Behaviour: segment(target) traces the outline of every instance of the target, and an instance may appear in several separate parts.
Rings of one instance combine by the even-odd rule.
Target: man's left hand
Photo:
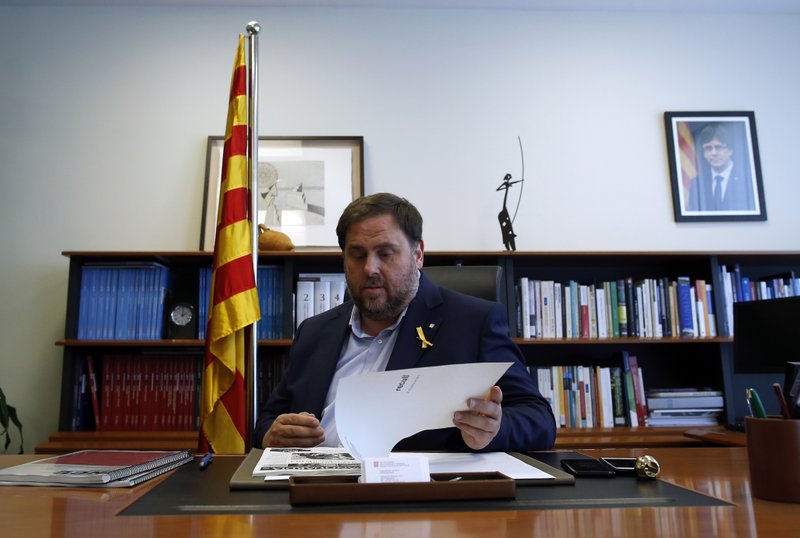
[[[502,390],[497,386],[492,386],[486,399],[472,398],[468,400],[469,409],[454,413],[453,422],[456,427],[461,430],[462,437],[467,446],[475,450],[483,449],[491,442],[499,431],[502,419]]]

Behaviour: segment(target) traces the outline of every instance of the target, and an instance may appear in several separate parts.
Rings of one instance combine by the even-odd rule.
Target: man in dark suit
[[[423,264],[422,218],[414,206],[401,197],[383,193],[357,199],[346,208],[337,225],[338,242],[343,252],[346,281],[352,300],[307,320],[299,327],[290,354],[289,367],[260,414],[253,437],[262,447],[303,447],[340,445],[335,426],[336,389],[340,378],[369,372],[475,362],[514,362],[485,398],[471,398],[453,417],[453,427],[421,432],[399,442],[395,450],[497,451],[547,449],[555,442],[555,423],[551,409],[538,390],[524,366],[524,357],[510,338],[504,306],[435,286],[420,270]]]
[[[710,172],[693,178],[690,185],[687,211],[724,211],[751,210],[755,208],[752,183],[750,177],[745,168],[735,166],[732,141],[726,127],[719,123],[706,125],[701,131],[698,139],[705,159],[708,163]]]

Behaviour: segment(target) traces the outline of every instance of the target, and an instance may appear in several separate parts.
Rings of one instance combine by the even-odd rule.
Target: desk
[[[699,448],[661,448],[648,450],[662,465],[662,480],[732,502],[733,506],[670,508],[563,509],[485,512],[434,512],[428,513],[289,515],[241,515],[119,516],[115,515],[155,486],[163,477],[134,488],[89,490],[33,487],[0,487],[0,527],[4,536],[89,538],[110,536],[121,538],[211,536],[240,537],[357,538],[379,536],[434,538],[464,537],[599,536],[754,536],[784,538],[795,535],[800,526],[800,509],[797,505],[764,501],[750,497],[746,448],[703,447]],[[626,456],[643,454],[643,449],[600,449],[581,451],[592,456]],[[33,455],[17,456],[0,456],[0,468],[42,457]]]
[[[198,432],[149,432],[91,431],[89,432],[57,432],[52,434],[46,442],[38,444],[35,448],[36,454],[58,454],[85,449],[179,450],[186,449],[192,451],[198,446]],[[562,428],[557,431],[555,445],[557,449],[611,448],[701,446],[709,440],[684,435],[686,427],[614,427],[612,428]]]
[[[713,445],[728,446],[747,447],[747,441],[745,432],[732,431],[719,427],[714,428],[705,428],[691,429],[684,432],[685,436],[705,442]]]

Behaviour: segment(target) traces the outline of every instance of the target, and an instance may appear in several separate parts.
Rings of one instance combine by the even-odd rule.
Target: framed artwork
[[[668,155],[675,221],[680,222],[703,221],[763,221],[767,219],[756,131],[754,111],[739,112],[664,112]]]
[[[296,246],[338,246],[335,230],[339,216],[350,202],[364,193],[363,168],[363,137],[259,137],[258,150],[258,184],[255,189],[258,200],[258,223],[288,235]],[[224,136],[209,136],[207,145],[206,178],[200,239],[200,250],[213,251],[220,190]]]

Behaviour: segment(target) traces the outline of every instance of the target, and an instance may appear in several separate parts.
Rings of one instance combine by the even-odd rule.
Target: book
[[[625,283],[624,279],[618,279],[616,282],[618,306],[619,333],[621,337],[625,337],[629,336],[628,329],[628,315],[627,296],[625,288]]]
[[[635,299],[633,291],[633,282],[632,277],[627,277],[624,279],[625,295],[625,300],[627,311],[626,320],[627,318],[627,336],[631,337],[640,336],[638,329],[638,321],[636,317],[636,310]]]
[[[568,284],[563,285],[564,299],[563,309],[564,315],[564,338],[570,339],[574,337],[573,308],[574,299],[572,293],[572,287]]]
[[[676,337],[680,336],[680,323],[678,309],[678,305],[677,282],[673,280],[669,282],[668,289],[668,299],[671,316],[670,322],[671,326],[671,336]]]
[[[722,413],[723,409],[722,407],[716,407],[712,408],[697,408],[675,409],[653,409],[650,413],[651,417],[681,417],[698,416],[717,417]]]
[[[732,276],[725,265],[720,266],[720,278],[722,285],[723,310],[720,314],[723,319],[723,331],[722,336],[733,336],[733,301]]]
[[[663,426],[714,426],[720,424],[717,416],[680,416],[676,417],[670,416],[650,416],[648,420],[648,425],[656,427]]]
[[[532,368],[536,371],[537,386],[542,396],[547,400],[551,410],[554,409],[554,403],[552,387],[552,383],[550,378],[551,372],[549,368]]]
[[[619,301],[616,281],[605,282],[606,290],[607,290],[606,295],[608,298],[608,317],[610,328],[610,335],[616,338],[620,337],[619,316]]]
[[[601,286],[595,288],[596,323],[597,327],[597,334],[598,338],[606,338],[609,336],[608,331],[608,318],[606,290]]]
[[[581,325],[583,313],[580,305],[581,301],[580,294],[580,286],[576,281],[572,280],[569,283],[570,288],[571,304],[572,338],[580,338],[582,335],[582,329]]]
[[[587,399],[586,382],[584,368],[578,365],[575,369],[575,386],[577,390],[576,397],[576,422],[579,427],[585,428],[590,425],[588,421],[588,410],[590,407]]]
[[[566,282],[561,284],[562,288],[562,322],[563,338],[570,338],[575,336],[572,333],[573,326],[572,313],[572,303],[573,299],[572,295],[572,291],[568,282]]]
[[[695,327],[694,336],[697,337],[707,337],[706,331],[705,320],[703,310],[703,302],[697,295],[696,288],[692,287],[690,291],[692,303],[695,305],[695,309],[693,321]]]
[[[645,391],[648,398],[674,398],[697,397],[704,397],[717,396],[722,397],[722,391],[712,389],[703,387],[698,388],[690,387],[683,387],[679,388],[656,388]]]
[[[598,338],[597,315],[596,286],[595,283],[588,286],[588,310],[589,338]]]
[[[535,284],[533,279],[528,279],[528,285],[527,290],[529,306],[528,324],[529,324],[528,330],[530,334],[530,338],[536,338],[537,336],[536,332],[537,320],[537,316],[539,308],[537,304],[537,299],[535,293]]]
[[[257,323],[259,340],[282,338],[284,334],[283,325],[284,315],[283,286],[283,268],[275,265],[258,265],[257,272],[257,285],[261,318]]]
[[[614,400],[612,390],[611,372],[609,367],[597,367],[599,382],[599,393],[601,396],[601,421],[600,426],[606,428],[615,426],[614,415]]]
[[[623,360],[627,361],[628,367],[631,373],[631,378],[634,392],[633,396],[636,413],[639,425],[645,425],[647,416],[647,410],[645,392],[643,385],[643,378],[641,370],[638,365],[638,360],[636,356],[623,352]]]
[[[585,400],[585,421],[586,427],[594,427],[599,419],[596,411],[597,395],[597,390],[596,385],[593,381],[593,375],[592,368],[585,366],[579,367],[582,371],[583,379],[583,396]]]
[[[86,357],[86,361],[88,376],[88,382],[91,395],[94,421],[94,430],[101,430],[101,426],[100,411],[96,376],[92,357],[88,354]]]
[[[697,309],[699,322],[700,336],[704,337],[711,336],[710,331],[708,309],[708,301],[707,296],[706,283],[704,279],[697,279],[695,282],[695,295],[697,303]]]
[[[165,301],[171,288],[172,276],[168,267],[156,262],[135,261],[131,262],[88,262],[82,265],[79,305],[78,337],[92,339],[135,339],[140,340],[161,338]]]
[[[708,321],[708,331],[710,337],[717,337],[717,331],[716,326],[717,322],[714,301],[712,284],[708,283],[705,285],[706,291],[706,302]]]
[[[565,427],[576,427],[577,425],[575,421],[575,401],[573,387],[573,375],[571,366],[564,366],[561,368],[563,388],[563,395],[565,423]]]
[[[557,425],[557,427],[567,427],[566,408],[566,402],[563,390],[563,368],[560,366],[551,366],[551,382],[553,390],[553,410]]]
[[[543,316],[541,282],[540,280],[531,280],[529,283],[532,290],[531,301],[532,309],[535,313],[534,318],[534,324],[531,329],[531,336],[534,338],[543,338]]]
[[[635,399],[634,373],[632,372],[628,352],[622,352],[622,374],[624,393],[624,400],[626,411],[626,426],[635,427],[639,427],[639,415]]]
[[[565,315],[563,307],[563,296],[562,283],[554,282],[554,297],[555,331],[555,338],[564,338],[565,336],[564,330],[565,322]]]
[[[314,299],[313,313],[316,315],[327,311],[330,307],[330,281],[324,280],[314,281],[313,287]]]
[[[614,426],[625,426],[626,422],[625,395],[622,368],[618,366],[611,366],[610,371],[613,409],[614,422]]]
[[[733,269],[733,284],[734,302],[741,301],[743,300],[742,280],[741,269],[739,264],[734,264]]]
[[[189,453],[186,457],[173,462],[126,477],[122,478],[100,485],[92,485],[89,487],[103,487],[107,488],[130,487],[137,485],[177,468],[193,460],[193,456]]]
[[[521,308],[521,319],[520,326],[523,338],[531,338],[531,330],[532,318],[530,300],[528,277],[521,277],[519,281],[519,292]]]
[[[677,281],[678,311],[679,319],[680,336],[691,337],[695,335],[694,320],[694,305],[691,298],[691,283],[689,277],[678,276]]]
[[[540,336],[543,338],[547,338],[551,339],[556,337],[555,328],[554,288],[554,281],[546,281],[540,281],[541,298],[542,328]]]
[[[135,485],[124,483],[125,479],[137,483],[167,471],[192,459],[192,455],[187,450],[169,451],[104,450],[83,450],[25,463],[0,470],[0,483],[51,486],[104,486]],[[122,484],[110,484],[123,480]]]
[[[650,337],[652,329],[649,325],[650,310],[644,289],[644,281],[635,281],[632,283],[633,303],[633,307],[635,310],[635,318],[637,325],[637,335],[642,338]]]
[[[314,283],[311,281],[298,280],[296,287],[296,299],[295,313],[296,319],[294,328],[298,328],[302,322],[314,315]]]
[[[658,281],[659,301],[661,309],[661,318],[663,331],[662,336],[667,337],[673,336],[672,323],[673,312],[669,295],[669,280],[665,277]]]
[[[330,281],[330,307],[333,308],[342,304],[345,302],[346,288],[346,283],[344,279],[340,279]]]
[[[295,307],[295,328],[298,328],[301,323],[312,316],[323,312],[344,302],[345,278],[343,273],[300,273],[296,284]]]
[[[590,338],[589,313],[589,285],[579,285],[579,292],[580,332],[580,338]]]
[[[647,397],[647,406],[652,411],[658,409],[678,409],[701,408],[722,408],[724,405],[723,396],[702,396],[698,397],[682,397],[660,398]]]

